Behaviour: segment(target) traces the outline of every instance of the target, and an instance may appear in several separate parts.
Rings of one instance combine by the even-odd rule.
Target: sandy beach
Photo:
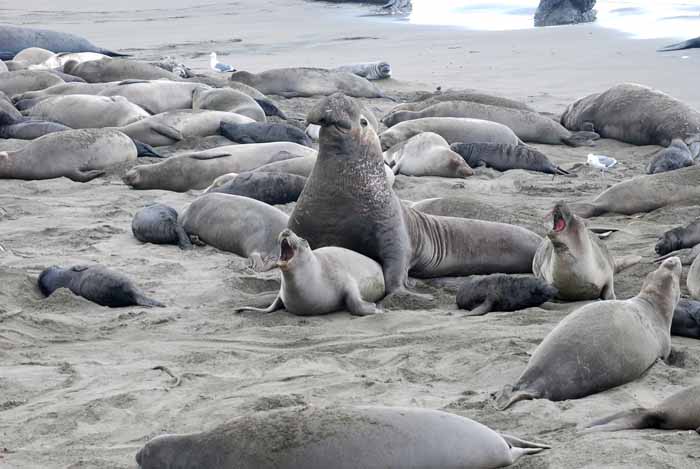
[[[235,315],[232,308],[245,304],[268,305],[279,287],[279,272],[259,274],[246,267],[247,260],[206,246],[191,251],[137,242],[130,230],[134,212],[154,200],[182,211],[200,192],[133,191],[120,180],[127,168],[121,167],[89,183],[76,183],[64,178],[44,181],[0,180],[0,468],[136,468],[135,453],[148,439],[163,433],[184,433],[205,430],[241,414],[293,405],[368,404],[429,407],[467,416],[504,433],[551,444],[552,449],[520,461],[516,468],[692,468],[700,466],[700,436],[694,432],[651,430],[580,435],[579,427],[613,412],[655,403],[677,391],[700,382],[700,341],[673,336],[672,358],[655,364],[640,380],[583,399],[555,402],[542,399],[518,403],[506,411],[495,411],[490,396],[518,378],[534,348],[576,304],[560,304],[464,319],[456,308],[454,282],[418,281],[418,290],[435,296],[435,307],[428,310],[391,310],[373,317],[355,318],[344,312],[309,319],[285,313]],[[560,113],[575,99],[627,80],[658,88],[700,109],[700,49],[659,54],[655,50],[669,39],[633,40],[618,32],[589,25],[501,32],[418,25],[371,15],[372,8],[296,0],[174,1],[66,2],[8,0],[0,8],[3,22],[76,33],[103,47],[122,51],[147,61],[170,55],[196,69],[205,70],[211,50],[218,52],[220,61],[250,72],[289,66],[330,66],[382,59],[391,63],[394,77],[378,85],[400,101],[437,88],[470,88],[522,100],[541,112]],[[503,173],[482,168],[465,180],[398,176],[394,188],[401,199],[415,201],[431,197],[464,196],[509,215],[508,221],[544,233],[543,217],[557,200],[585,201],[617,182],[642,174],[658,146],[637,146],[601,139],[593,149],[533,144],[564,169],[585,161],[590,151],[615,157],[620,163],[604,177],[592,169],[581,170],[577,179],[516,170]],[[634,216],[608,215],[591,220],[591,225],[617,228],[605,243],[616,256],[641,255],[644,261],[615,277],[615,291],[621,300],[637,295],[646,274],[654,269],[654,243],[664,231],[700,218],[700,206],[667,208]],[[104,308],[62,290],[45,300],[36,286],[36,277],[46,266],[99,263],[123,272],[167,308]],[[272,97],[290,116],[302,119],[317,99]],[[387,99],[364,100],[379,118],[396,104]],[[166,366],[177,379],[153,367]],[[289,214],[293,204],[279,207]]]

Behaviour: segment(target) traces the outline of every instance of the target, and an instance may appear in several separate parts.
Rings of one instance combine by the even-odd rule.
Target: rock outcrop
[[[596,20],[596,10],[593,9],[597,0],[541,0],[534,17],[534,23],[536,27],[592,22]]]

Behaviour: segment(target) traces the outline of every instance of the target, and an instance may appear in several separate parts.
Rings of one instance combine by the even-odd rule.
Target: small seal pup
[[[430,132],[423,132],[389,149],[385,154],[385,158],[390,166],[393,162],[393,173],[411,176],[434,176],[456,178],[465,178],[475,174],[472,169],[460,155],[451,150],[449,144],[440,135]]]
[[[626,411],[620,412],[592,422],[584,432],[615,431],[636,429],[655,428],[667,430],[692,430],[700,433],[700,385],[695,385],[675,393],[665,399],[655,406],[650,408],[640,407]]]
[[[572,176],[569,172],[553,164],[546,155],[534,148],[526,145],[520,145],[489,143],[453,143],[449,148],[463,157],[468,165],[473,168],[484,166],[493,168],[499,171],[505,171],[513,169],[521,169],[559,175]]]
[[[661,256],[665,255],[671,252],[687,248],[691,248],[700,243],[700,218],[685,227],[676,227],[664,233],[660,238],[655,247],[655,252]]]
[[[686,143],[681,139],[673,139],[670,145],[655,155],[648,165],[646,170],[647,174],[654,174],[674,170],[693,165],[694,163],[694,156]]]
[[[178,221],[178,214],[176,210],[168,206],[156,203],[143,208],[136,213],[132,221],[132,232],[135,238],[144,243],[165,244],[174,244],[179,246],[182,250],[192,249],[192,244],[188,236]]]
[[[693,48],[700,48],[700,37],[696,37],[682,42],[673,44],[657,49],[660,52],[681,50]]]
[[[242,92],[229,88],[221,88],[211,89],[200,87],[193,92],[192,97],[192,110],[215,110],[236,113],[250,118],[258,122],[266,122],[266,113],[256,100]]]
[[[45,269],[38,278],[38,284],[41,291],[45,296],[50,296],[57,288],[68,288],[74,293],[102,306],[115,307],[137,306],[152,307],[165,307],[162,303],[147,297],[124,275],[98,265],[89,266],[74,266],[66,269],[55,266]]]
[[[109,97],[105,96],[83,95],[77,95],[55,96],[44,99],[22,113],[32,118],[56,122],[75,129],[117,127],[126,126],[132,123],[151,116],[145,110],[121,96]]]
[[[675,309],[671,326],[671,335],[682,336],[691,338],[700,339],[700,302],[686,299],[681,299]]]
[[[337,66],[334,70],[344,72],[348,72],[370,80],[379,80],[391,78],[392,72],[389,62],[379,62],[361,63]]]
[[[209,431],[179,435],[161,435],[149,441],[135,456],[140,469],[159,469],[176,467],[180,469],[301,469],[338,469],[379,468],[385,469],[468,468],[490,469],[510,466],[525,455],[538,453],[550,446],[530,442],[495,431],[471,419],[433,409],[390,407],[321,407],[308,406],[280,409],[236,418]],[[285,436],[281,439],[270,435]]]
[[[380,312],[375,303],[385,296],[384,279],[381,266],[375,261],[363,255],[344,248],[330,246],[311,250],[307,241],[299,237],[290,230],[286,229],[279,234],[280,256],[276,266],[282,271],[280,292],[272,304],[265,309],[247,307],[237,308],[234,312],[253,311],[268,313],[281,309],[285,309],[295,315],[308,316],[325,314],[346,309],[353,315],[366,316]]]
[[[207,190],[208,193],[212,192],[243,196],[255,199],[271,205],[284,204],[297,201],[304,187],[306,181],[306,177],[290,174],[269,172],[243,172],[215,187]],[[216,179],[212,185],[217,184]]]
[[[188,235],[195,236],[201,241],[218,249],[234,253],[240,256],[249,258],[254,269],[263,270],[271,256],[277,257],[279,250],[277,239],[279,233],[285,229],[288,221],[288,216],[280,210],[262,202],[246,197],[216,193],[209,193],[201,196],[193,201],[181,216],[181,223]]]
[[[17,94],[31,91],[42,90],[51,86],[64,83],[64,80],[53,74],[47,71],[37,70],[21,70],[17,71],[11,71],[0,73],[0,91],[11,97]]]
[[[12,139],[33,140],[51,133],[72,130],[70,127],[55,122],[26,118],[20,115],[20,117],[15,117],[14,113],[10,113],[0,110],[0,139]]]
[[[278,123],[257,122],[243,123],[239,124],[235,123],[221,122],[219,132],[225,137],[234,142],[244,144],[278,142],[292,142],[312,148],[312,141],[303,130],[288,124]]]
[[[485,314],[492,311],[500,311],[509,312],[538,306],[552,299],[557,294],[557,289],[540,279],[529,277],[498,274],[494,274],[486,276],[471,276],[461,286],[456,297],[457,306],[461,309],[470,311],[464,316],[476,316]]]
[[[666,359],[671,351],[670,328],[674,310],[680,298],[681,260],[675,256],[666,260],[654,271],[648,274],[638,295],[628,300],[612,300],[590,303],[569,314],[547,335],[533,353],[526,368],[514,385],[506,385],[496,398],[496,408],[502,410],[521,400],[543,398],[555,401],[580,398],[624,384],[638,378],[659,359]]]

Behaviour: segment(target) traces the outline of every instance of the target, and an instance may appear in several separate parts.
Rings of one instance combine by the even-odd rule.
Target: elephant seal
[[[687,276],[686,285],[689,292],[692,298],[696,300],[700,300],[700,255],[696,255],[691,264]]]
[[[9,71],[6,64],[1,60],[0,61],[0,73],[8,72]]]
[[[700,433],[700,385],[695,385],[673,394],[652,408],[638,408],[620,412],[592,422],[584,432],[613,431],[652,428],[668,430],[692,430]]]
[[[161,68],[146,62],[128,59],[104,59],[80,63],[73,60],[64,64],[63,71],[69,74],[81,77],[88,83],[100,83],[127,80],[149,80],[166,79],[176,81],[181,80],[178,76]]]
[[[52,133],[44,136],[30,142],[26,147],[14,152],[0,152],[0,179],[14,179],[35,180],[65,177],[77,182],[87,182],[104,174],[104,169],[117,164],[135,160],[138,152],[133,140],[121,132],[104,129],[81,129]]]
[[[166,244],[174,244],[179,246],[182,250],[192,249],[192,243],[183,228],[178,221],[178,214],[176,210],[168,206],[161,204],[152,204],[143,208],[136,213],[132,221],[132,232],[135,238],[143,243]]]
[[[311,155],[298,158],[294,158],[286,159],[266,164],[252,170],[252,172],[275,172],[284,173],[301,176],[307,178],[309,177],[316,162],[316,155]]]
[[[45,296],[50,296],[57,288],[67,288],[74,293],[102,306],[113,307],[141,306],[148,307],[165,307],[162,303],[147,297],[124,275],[98,265],[90,266],[74,266],[66,269],[55,266],[43,270],[38,279],[38,284],[41,291]]]
[[[693,48],[700,48],[700,37],[696,37],[682,42],[673,44],[657,49],[657,51],[661,52],[681,50]]]
[[[474,316],[483,315],[491,311],[500,311],[509,312],[538,306],[552,299],[557,294],[557,289],[544,281],[536,278],[498,274],[494,274],[486,276],[471,276],[461,285],[456,298],[457,305],[460,309],[471,310],[464,316]]]
[[[258,122],[266,122],[266,116],[265,112],[258,102],[249,96],[242,92],[229,88],[207,89],[202,87],[195,90],[192,95],[192,110],[215,110],[236,113],[250,118]]]
[[[124,56],[127,54],[122,54],[95,46],[88,40],[72,34],[42,29],[5,25],[0,25],[0,42],[1,46],[0,55],[0,60],[7,60],[11,59],[22,50],[32,47],[42,48],[54,52],[95,52],[111,56]]]
[[[694,156],[686,143],[681,139],[673,139],[671,143],[667,148],[660,151],[650,162],[646,169],[647,174],[654,174],[674,170],[693,165],[694,163]]]
[[[192,202],[182,215],[181,223],[187,234],[196,236],[199,240],[220,250],[231,252],[250,259],[252,267],[258,270],[263,270],[270,257],[278,258],[279,248],[276,237],[286,228],[288,216],[277,208],[250,198],[226,194],[204,194]]]
[[[655,252],[662,256],[674,251],[693,247],[700,243],[700,218],[685,227],[676,227],[664,233],[655,246]]]
[[[517,208],[512,211],[503,210],[493,205],[475,199],[467,195],[439,198],[429,198],[407,204],[414,209],[427,214],[439,216],[466,218],[520,225],[520,218],[513,215],[524,215],[523,210]],[[531,230],[538,228],[541,224],[539,218],[523,226]]]
[[[383,92],[373,84],[367,80],[351,73],[327,70],[326,69],[297,67],[298,68],[289,68],[273,69],[256,74],[245,71],[233,72],[229,80],[243,83],[257,89],[262,93],[283,96],[288,98],[299,97],[327,96],[337,92],[341,92],[349,96],[367,98],[384,98]]]
[[[671,325],[671,335],[682,336],[692,338],[700,339],[700,302],[686,299],[681,299],[675,309]]]
[[[547,144],[564,144],[575,147],[593,145],[593,141],[599,138],[598,134],[591,132],[571,132],[555,121],[536,112],[488,105],[467,101],[445,101],[430,106],[420,111],[395,111],[385,116],[381,121],[389,128],[399,123],[411,120],[434,117],[445,117],[478,119],[500,123],[510,128],[522,141]]]
[[[464,178],[474,175],[473,171],[460,155],[451,150],[449,144],[440,135],[430,132],[423,132],[389,149],[385,154],[385,159],[390,159],[389,164],[393,164],[393,174],[402,174],[410,176],[436,176],[454,178]]]
[[[53,54],[40,63],[30,66],[29,69],[36,69],[57,70],[62,71],[64,66],[67,62],[72,61],[79,63],[96,60],[109,59],[110,57],[103,54],[91,52],[63,52],[59,53]]]
[[[151,116],[148,112],[120,96],[111,97],[86,95],[51,96],[39,102],[24,112],[26,116],[37,119],[56,122],[75,129],[115,127],[125,126]]]
[[[553,164],[546,155],[534,148],[526,145],[520,145],[489,143],[453,143],[450,148],[462,157],[470,167],[475,168],[481,166],[491,167],[499,171],[505,171],[515,169],[521,169],[551,174],[571,176],[569,172]]]
[[[351,73],[369,80],[379,80],[391,78],[392,72],[389,62],[379,62],[361,63],[345,65],[341,65],[333,70],[338,71]]]
[[[548,334],[533,353],[525,370],[514,385],[507,385],[496,398],[496,408],[502,410],[521,400],[543,398],[555,401],[580,398],[624,384],[638,378],[660,358],[665,360],[671,351],[670,328],[674,310],[680,298],[679,280],[682,268],[680,260],[675,256],[666,260],[654,271],[648,274],[638,295],[628,300],[610,300],[587,304],[568,315]]]
[[[318,158],[311,174],[289,220],[289,228],[306,239],[314,249],[326,246],[346,247],[376,260],[383,266],[387,295],[405,294],[409,271],[416,277],[428,277],[485,273],[510,273],[531,272],[531,262],[541,238],[525,229],[505,224],[427,215],[402,205],[388,183],[379,140],[353,99],[338,93],[320,101],[308,114],[307,122],[321,126]]]
[[[52,96],[77,94],[88,95],[97,95],[104,89],[114,84],[112,83],[89,83],[74,82],[70,83],[59,83],[44,89],[17,94],[12,97],[14,103],[24,100],[37,100]]]
[[[13,120],[22,119],[23,117],[21,113],[15,106],[10,98],[4,93],[0,91],[0,112],[3,116],[3,120]]]
[[[167,467],[220,469],[237,467],[243,469],[342,469],[373,468],[396,469],[455,468],[477,468],[488,469],[510,466],[525,455],[538,453],[549,446],[530,442],[497,432],[471,419],[436,410],[416,408],[386,407],[334,407],[320,408],[309,406],[281,409],[239,417],[209,431],[182,435],[163,435],[150,440],[135,456],[140,469],[158,469]],[[270,435],[284,435],[286,438],[271,438]]]
[[[243,123],[242,124],[222,122],[219,130],[222,135],[231,141],[243,144],[279,142],[291,142],[308,147],[312,147],[312,141],[303,130],[288,124],[278,123],[257,122]]]
[[[22,63],[28,66],[41,64],[46,60],[54,56],[55,53],[44,48],[38,47],[28,47],[21,50],[12,58],[13,61]]]
[[[72,129],[62,124],[49,121],[38,120],[26,118],[22,116],[18,118],[11,114],[0,109],[0,139],[14,139],[33,140],[45,135],[56,132],[60,132]]]
[[[466,90],[449,90],[430,93],[425,93],[413,102],[399,104],[393,108],[390,112],[405,110],[410,111],[420,111],[435,104],[446,101],[463,101],[472,102],[506,108],[534,111],[534,109],[522,102],[499,96]]]
[[[639,84],[625,83],[613,87],[601,93],[589,95],[569,105],[561,117],[561,124],[571,131],[593,130],[604,138],[610,138],[637,145],[650,145],[669,146],[674,138],[679,138],[687,141],[692,138],[696,138],[700,133],[700,112],[680,101],[660,91]]]
[[[498,123],[477,119],[442,117],[432,117],[412,120],[400,123],[383,132],[379,135],[382,150],[386,150],[397,144],[423,132],[432,132],[440,135],[449,143],[496,143],[518,145],[523,143],[509,127]]]
[[[355,316],[366,316],[380,312],[375,303],[385,296],[383,272],[380,265],[375,261],[354,251],[338,247],[323,247],[312,251],[307,241],[299,237],[290,230],[286,229],[279,234],[280,257],[276,264],[281,271],[281,287],[278,296],[268,308],[264,309],[247,307],[237,308],[234,312],[253,311],[269,313],[283,308],[293,314],[303,316],[321,315],[345,309]]]
[[[700,166],[693,165],[682,169],[656,174],[639,176],[617,183],[601,193],[590,203],[583,202],[571,204],[572,210],[581,217],[588,218],[601,215],[610,212],[627,215],[631,215],[642,212],[649,212],[668,205],[692,205],[700,203],[700,187],[697,183],[700,177]]]
[[[204,85],[177,81],[163,80],[127,80],[116,83],[111,83],[101,89],[97,94],[104,96],[122,96],[151,114],[155,114],[186,109],[193,109],[193,98],[198,91],[209,89]]]
[[[8,96],[13,96],[20,93],[31,91],[42,90],[51,86],[64,83],[62,79],[55,75],[47,71],[37,70],[21,70],[19,71],[11,71],[0,73],[0,90]]]
[[[293,158],[315,155],[315,150],[292,143],[285,142],[244,145],[233,145],[169,158],[159,163],[135,166],[126,173],[123,179],[125,183],[135,189],[158,189],[183,192],[193,189],[204,189],[208,186],[219,176],[233,172],[238,173],[249,171],[272,162]]]
[[[305,185],[306,178],[301,176],[291,174],[268,172],[244,172],[237,175],[232,179],[218,186],[207,191],[248,197],[271,205],[284,204],[297,201]]]

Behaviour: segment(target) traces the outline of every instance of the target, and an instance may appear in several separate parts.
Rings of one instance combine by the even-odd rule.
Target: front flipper
[[[270,313],[285,307],[283,302],[279,294],[272,304],[266,309],[250,307],[240,307],[234,309],[234,313],[239,313],[248,311],[255,312]]]
[[[158,301],[147,297],[144,295],[139,293],[135,297],[136,304],[140,306],[149,307],[165,307],[165,305]]]
[[[593,422],[581,433],[614,431],[632,429],[636,429],[651,428],[655,426],[653,422],[658,420],[653,412],[643,408],[637,408],[631,410],[620,412]]]
[[[77,182],[88,182],[98,177],[105,175],[105,171],[101,170],[92,170],[84,171],[77,169],[75,171],[65,176],[70,179]]]
[[[612,278],[609,283],[604,286],[601,292],[601,298],[604,300],[615,300],[616,296],[614,290],[614,286]]]
[[[349,290],[346,295],[345,303],[348,310],[352,315],[359,316],[365,316],[377,314],[382,312],[376,305],[375,303],[368,302],[363,300],[357,285],[353,283],[349,288]]]
[[[478,306],[470,311],[468,311],[463,315],[464,317],[475,316],[480,316],[486,314],[492,310],[493,305],[494,301],[490,298],[486,298],[483,303]]]
[[[498,410],[504,410],[506,409],[518,401],[536,399],[540,397],[531,392],[517,390],[511,385],[507,385],[495,396],[494,407]]]
[[[193,245],[189,237],[182,226],[178,222],[175,228],[178,240],[178,246],[183,250],[188,250],[193,249]]]

